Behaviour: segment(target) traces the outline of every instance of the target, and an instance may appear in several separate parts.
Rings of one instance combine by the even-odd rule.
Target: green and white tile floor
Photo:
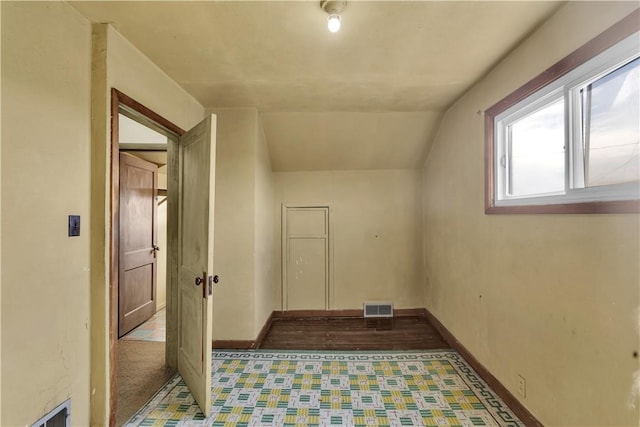
[[[212,413],[207,419],[201,413],[180,377],[176,376],[143,408],[128,422],[127,426],[523,426],[510,410],[455,351],[397,352],[296,352],[274,351],[214,351],[212,357]]]

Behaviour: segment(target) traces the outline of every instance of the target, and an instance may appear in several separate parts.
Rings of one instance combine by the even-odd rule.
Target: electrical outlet
[[[520,375],[518,375],[518,385],[517,383],[518,389],[518,393],[521,397],[526,398],[526,379]]]

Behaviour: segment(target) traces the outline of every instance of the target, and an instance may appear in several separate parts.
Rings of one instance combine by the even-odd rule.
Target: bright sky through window
[[[586,186],[606,185],[640,180],[640,58],[635,60],[594,82],[583,92],[590,93],[590,127],[585,147]]]
[[[564,99],[561,98],[510,125],[511,143],[508,192],[513,196],[518,196],[553,193],[564,190]]]

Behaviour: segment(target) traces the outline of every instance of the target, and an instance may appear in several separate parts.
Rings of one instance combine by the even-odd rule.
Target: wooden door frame
[[[328,263],[327,275],[326,304],[325,310],[331,310],[334,306],[334,302],[333,257],[333,203],[282,203],[281,208],[281,302],[282,312],[286,311],[286,288],[287,284],[286,279],[286,267],[288,247],[287,230],[287,208],[324,208],[328,209],[327,251]]]
[[[141,120],[178,137],[186,132],[168,120],[113,87],[111,93],[111,119],[110,123],[111,161],[111,180],[110,243],[108,267],[110,272],[109,291],[109,381],[110,385],[109,396],[109,425],[115,427],[117,402],[117,393],[116,374],[117,370],[118,314],[119,252],[119,215],[120,211],[119,196],[120,185],[119,174],[120,170],[119,159],[119,116],[121,105]],[[177,192],[178,188],[177,179],[177,151],[178,141],[168,137],[167,149],[168,173],[167,213],[167,326],[175,324],[175,304],[173,294],[176,290],[177,266],[177,246],[168,242],[177,242]],[[167,327],[166,354],[166,362],[168,366],[177,367],[176,357],[170,349],[176,347],[176,327]]]

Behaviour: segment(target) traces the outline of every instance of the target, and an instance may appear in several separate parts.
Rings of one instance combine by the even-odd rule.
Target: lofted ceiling
[[[526,36],[558,9],[562,2],[542,1],[365,1],[350,0],[342,14],[342,30],[334,34],[326,29],[326,15],[316,1],[70,1],[71,5],[93,22],[109,22],[122,34],[206,108],[256,107],[261,115],[274,171],[341,169],[392,169],[421,167],[442,114],[449,106]]]

